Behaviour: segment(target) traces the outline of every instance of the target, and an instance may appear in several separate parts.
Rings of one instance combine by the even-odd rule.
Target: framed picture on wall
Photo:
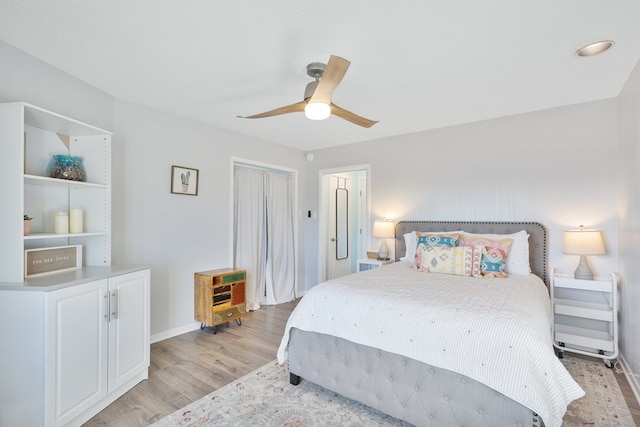
[[[173,165],[172,164],[171,179],[171,193],[176,194],[190,195],[197,196],[198,194],[198,188],[199,170],[197,169]]]

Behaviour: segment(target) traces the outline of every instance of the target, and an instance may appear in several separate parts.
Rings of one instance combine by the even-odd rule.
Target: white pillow
[[[481,237],[486,239],[497,240],[505,239],[509,238],[513,240],[507,255],[506,266],[506,271],[508,274],[523,275],[529,275],[531,271],[529,259],[529,234],[524,230],[519,231],[519,232],[511,234],[478,234],[463,232],[462,238],[469,237]]]
[[[407,262],[411,264],[415,263],[415,257],[417,246],[417,238],[416,231],[412,231],[412,232],[404,234],[405,246],[405,256],[400,258],[401,261]],[[445,232],[425,232],[425,233],[437,235],[442,234],[462,234],[462,231],[447,231]]]

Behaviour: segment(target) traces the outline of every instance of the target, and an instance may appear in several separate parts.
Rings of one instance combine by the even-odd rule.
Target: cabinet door
[[[144,370],[148,369],[150,357],[149,294],[150,270],[142,270],[137,272],[126,274],[109,279],[110,301],[111,305],[109,329],[109,392],[113,391]]]
[[[107,317],[105,319],[107,299],[107,279],[96,281],[47,293],[47,308],[46,403],[47,425],[63,425],[107,395]]]

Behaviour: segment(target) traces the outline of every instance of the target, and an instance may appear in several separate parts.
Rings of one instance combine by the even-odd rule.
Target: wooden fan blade
[[[370,120],[344,109],[332,103],[331,104],[331,113],[336,116],[353,123],[366,128],[369,128],[379,122]]]
[[[343,78],[350,64],[350,61],[340,57],[332,55],[329,60],[320,80],[320,81],[309,101],[310,102],[323,102],[329,105],[334,91]]]
[[[296,103],[281,107],[268,111],[261,113],[249,116],[236,116],[239,118],[245,118],[250,119],[263,118],[275,116],[284,114],[300,112],[304,112],[306,101],[301,101]]]

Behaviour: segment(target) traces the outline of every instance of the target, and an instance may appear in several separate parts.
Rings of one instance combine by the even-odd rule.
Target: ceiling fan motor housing
[[[326,64],[319,62],[313,62],[307,65],[307,74],[317,80],[321,77],[326,67]]]

